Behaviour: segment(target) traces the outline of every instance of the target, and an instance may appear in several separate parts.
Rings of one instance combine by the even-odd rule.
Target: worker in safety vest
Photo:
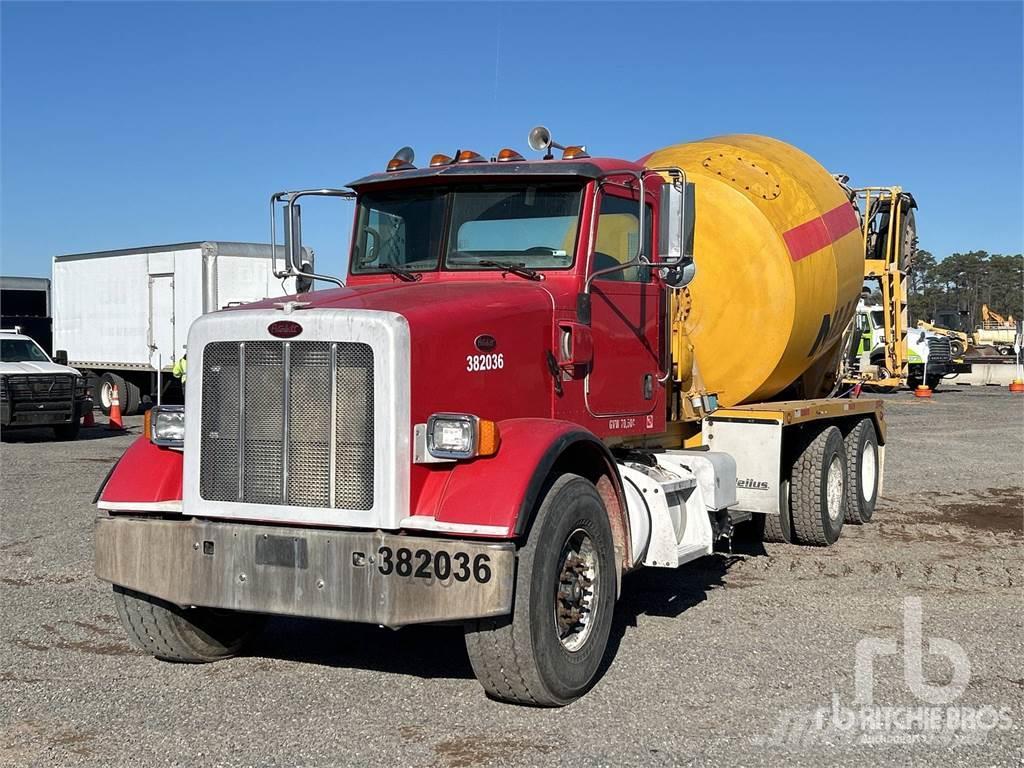
[[[187,372],[187,353],[178,359],[175,363],[172,369],[172,373],[176,378],[180,380],[183,390],[186,384]]]

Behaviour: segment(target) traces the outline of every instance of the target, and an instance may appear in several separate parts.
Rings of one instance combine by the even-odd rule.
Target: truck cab
[[[912,389],[921,384],[925,384],[931,389],[935,389],[946,375],[957,372],[953,359],[950,337],[920,328],[908,329],[905,340],[905,358],[907,362],[907,385]],[[868,364],[877,368],[885,368],[885,343],[884,308],[860,302],[857,308],[856,326],[860,335],[859,352],[862,370]],[[887,372],[881,372],[878,378],[889,379]]]
[[[93,407],[86,380],[78,370],[52,360],[33,338],[23,334],[17,328],[0,330],[0,429],[52,427],[58,440],[72,440],[77,437],[83,415]]]

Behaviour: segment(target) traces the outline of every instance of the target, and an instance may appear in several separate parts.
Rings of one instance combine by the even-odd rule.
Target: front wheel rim
[[[562,547],[558,562],[557,579],[554,604],[554,619],[556,635],[563,648],[571,653],[577,651],[585,645],[594,627],[600,592],[600,567],[595,546],[590,536],[585,530],[578,528],[569,534]]]
[[[843,466],[839,456],[835,455],[829,465],[826,481],[826,507],[829,518],[833,521],[838,521],[841,515],[844,490]]]

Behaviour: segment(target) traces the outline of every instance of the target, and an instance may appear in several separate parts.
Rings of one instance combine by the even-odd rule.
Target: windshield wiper
[[[412,271],[390,264],[383,264],[379,267],[384,271],[394,275],[407,282],[416,282],[422,280],[422,274],[418,273],[413,273]]]
[[[542,275],[537,271],[525,266],[525,264],[504,264],[491,260],[481,260],[476,263],[481,266],[497,268],[501,270],[503,275],[509,273],[531,280],[543,280]]]

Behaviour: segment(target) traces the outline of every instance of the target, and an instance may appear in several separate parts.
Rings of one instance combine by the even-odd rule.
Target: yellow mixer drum
[[[655,152],[643,161],[648,167],[679,166],[695,185],[695,277],[689,288],[689,309],[683,317],[683,331],[690,337],[703,390],[718,393],[721,406],[768,400],[776,396],[813,397],[827,395],[841,337],[855,310],[863,281],[864,253],[857,211],[839,183],[813,158],[784,142],[755,135],[731,135],[676,145]]]

